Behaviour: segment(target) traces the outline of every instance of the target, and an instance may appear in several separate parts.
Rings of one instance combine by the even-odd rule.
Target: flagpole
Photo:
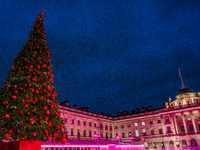
[[[182,85],[182,89],[186,87],[184,86],[181,74],[180,69],[179,70],[179,75],[181,79]]]

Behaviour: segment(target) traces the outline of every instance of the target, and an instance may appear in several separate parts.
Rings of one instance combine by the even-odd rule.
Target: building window
[[[192,138],[191,141],[191,146],[197,146],[197,144],[196,140]]]
[[[146,136],[146,129],[143,129],[143,136]]]
[[[170,126],[167,126],[167,133],[172,133],[171,128]]]
[[[86,125],[86,122],[84,122],[83,125]]]
[[[150,121],[150,125],[153,124],[153,121]]]
[[[91,122],[89,122],[89,126],[91,126]]]
[[[110,131],[112,131],[112,126],[110,126]]]
[[[137,130],[135,130],[136,137],[140,136],[139,135],[139,131]]]
[[[116,133],[116,135],[117,137],[118,133]]]
[[[96,127],[96,123],[94,123],[94,127]]]
[[[192,124],[189,125],[189,130],[192,131],[194,131],[194,128]]]
[[[184,126],[180,126],[181,128],[181,132],[185,132]]]
[[[159,129],[159,134],[163,134],[163,130],[161,129]]]
[[[74,124],[74,119],[72,119],[71,122],[71,124]]]
[[[89,133],[89,137],[92,137],[91,132],[90,130]]]
[[[154,135],[154,130],[151,130],[151,135]]]
[[[103,139],[103,132],[101,132],[101,136]]]
[[[106,124],[105,126],[105,130],[108,130],[108,128]]]
[[[152,148],[156,148],[156,142],[153,142],[154,147]]]
[[[100,125],[100,129],[103,129],[103,125],[101,123]]]
[[[124,128],[124,125],[121,125],[121,128]]]
[[[164,120],[166,121],[165,122],[169,123],[167,122],[169,122],[169,118],[168,118]]]
[[[71,136],[75,135],[74,134],[73,132],[73,128],[71,128]]]
[[[83,136],[86,137],[86,130],[83,130]]]
[[[67,123],[67,118],[65,118],[64,121],[64,123]]]
[[[125,134],[126,133],[122,132],[122,138],[125,138]]]
[[[161,120],[158,120],[158,124],[161,123]]]
[[[200,116],[196,116],[196,119],[200,119]]]
[[[128,133],[129,137],[130,136],[132,135],[130,130]]]
[[[128,126],[128,128],[132,126],[129,124],[128,124],[127,128]]]
[[[96,134],[96,131],[94,131],[94,134]]]
[[[106,140],[108,140],[108,133],[106,131]]]
[[[135,123],[135,126],[138,126],[138,123]]]
[[[142,122],[143,127],[145,124],[145,122]]]
[[[182,141],[182,143],[183,147],[187,147],[187,142],[184,138]]]
[[[171,139],[169,143],[171,145],[169,146],[174,146],[174,143]]]
[[[116,127],[115,125],[115,129],[118,129],[117,125]]]
[[[191,120],[191,117],[189,116],[187,116],[187,120]]]
[[[80,136],[80,129],[77,130],[77,135]]]
[[[78,120],[78,125],[80,125],[80,120]]]
[[[110,133],[110,138],[112,138],[112,133]]]

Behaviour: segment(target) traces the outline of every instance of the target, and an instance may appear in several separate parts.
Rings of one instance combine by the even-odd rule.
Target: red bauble
[[[58,135],[57,131],[56,133],[55,131],[53,134],[54,137],[57,137]]]
[[[48,121],[48,117],[45,117],[45,120]]]
[[[34,89],[31,89],[31,92],[34,92]]]
[[[54,105],[50,105],[51,108],[54,108]]]
[[[58,112],[55,112],[55,115],[58,115]]]
[[[47,108],[47,106],[43,106],[43,109],[46,110]]]
[[[38,100],[38,98],[35,98],[36,103]]]
[[[15,89],[14,94],[17,94],[18,92],[18,90],[16,90]]]
[[[26,104],[25,103],[24,108],[28,109],[30,107],[28,106],[30,105]]]
[[[60,141],[61,140],[55,140],[55,142],[57,145]]]
[[[52,123],[51,125],[51,122],[48,122],[47,125],[49,127],[51,127]]]
[[[27,85],[28,84],[24,84],[25,88]]]
[[[66,138],[62,138],[62,143],[66,143],[67,142]]]
[[[28,75],[27,79],[29,80],[30,78]]]
[[[35,107],[33,110],[34,111],[36,111]]]
[[[50,132],[47,130],[44,131],[46,135],[47,134]]]
[[[31,87],[31,84],[27,85],[30,87]]]
[[[38,64],[37,69],[40,69],[40,66]]]
[[[34,120],[31,120],[30,123],[32,126],[34,124]]]
[[[43,86],[46,86],[46,83],[43,83]]]
[[[12,86],[15,88],[17,88],[17,85]]]
[[[50,111],[46,111],[46,115],[50,115]]]
[[[66,134],[61,135],[65,138],[66,138]]]
[[[34,132],[31,134],[35,137],[37,134]]]
[[[23,90],[22,86],[20,89],[21,90]]]
[[[32,103],[35,104],[35,102]]]
[[[53,139],[49,136],[47,140],[50,141]]]
[[[17,99],[17,97],[18,96],[14,95],[12,97],[13,100]]]
[[[38,94],[39,92],[39,90],[35,90],[35,93]]]
[[[44,121],[39,121],[40,124],[44,123],[42,122]]]
[[[4,118],[7,119],[11,118],[10,117],[10,114],[5,114]]]
[[[23,123],[20,123],[20,125],[23,125]]]
[[[30,65],[30,68],[33,68],[33,65]]]
[[[27,95],[24,96],[26,97],[24,98],[29,99],[29,96]]]
[[[46,90],[44,90],[44,93],[46,93]]]
[[[11,136],[7,134],[5,137],[6,140],[9,140]]]
[[[30,115],[30,112],[27,112],[27,115]]]
[[[58,129],[56,130],[60,129],[60,126],[59,125],[56,125],[55,129]]]
[[[7,131],[11,134],[13,134],[14,131],[11,129],[10,129]]]
[[[51,89],[50,86],[47,86],[47,90],[50,90]]]
[[[22,110],[20,110],[19,113],[22,114]]]
[[[8,101],[3,101],[3,105],[7,105],[8,103]]]
[[[21,100],[22,103],[24,103],[24,100]]]

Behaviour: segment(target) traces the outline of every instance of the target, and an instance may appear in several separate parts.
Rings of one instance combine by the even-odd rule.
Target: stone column
[[[163,130],[163,134],[165,137],[166,133],[166,128],[165,128],[163,116],[160,116],[162,126]]]
[[[173,119],[176,131],[176,134],[179,134],[178,126],[177,125],[177,121],[176,117],[178,116],[174,115],[173,114]]]
[[[188,133],[186,124],[185,119],[185,117],[183,113],[181,113],[183,122],[184,127],[186,135]]]
[[[192,122],[194,129],[195,133],[197,133],[197,127],[196,126],[194,114],[191,112],[190,113],[190,114]]]

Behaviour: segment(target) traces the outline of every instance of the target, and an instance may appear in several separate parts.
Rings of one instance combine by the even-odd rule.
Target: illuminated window
[[[72,119],[71,122],[71,124],[74,124],[74,119]]]
[[[143,129],[143,133],[146,133],[146,129]]]
[[[138,126],[138,123],[135,123],[135,126]]]
[[[196,116],[196,119],[200,119],[200,116]]]
[[[191,120],[191,117],[189,116],[187,116],[187,120]]]
[[[132,135],[130,130],[128,133],[129,137],[130,136]]]
[[[145,125],[145,122],[142,122],[142,125]]]
[[[139,131],[137,130],[135,130],[136,137],[140,136],[139,135]]]

